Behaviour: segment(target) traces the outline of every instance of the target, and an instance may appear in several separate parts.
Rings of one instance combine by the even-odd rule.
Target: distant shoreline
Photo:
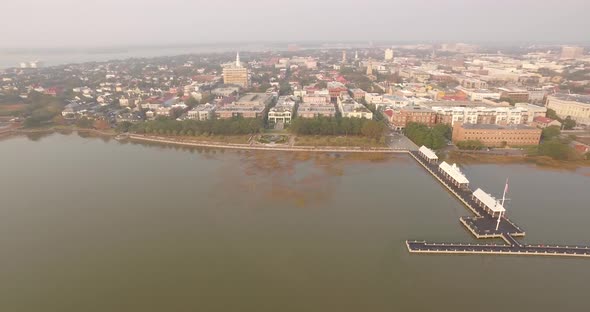
[[[368,148],[356,146],[345,147],[331,146],[299,146],[277,145],[266,144],[262,145],[257,145],[234,143],[229,143],[214,141],[196,141],[178,138],[140,135],[136,134],[118,135],[113,132],[107,132],[95,129],[77,128],[60,128],[52,127],[43,129],[10,129],[0,133],[0,137],[6,138],[11,135],[22,135],[38,133],[50,133],[67,131],[96,134],[95,135],[112,138],[123,141],[126,140],[140,143],[142,142],[149,143],[168,144],[180,146],[244,150],[267,151],[290,152],[309,152],[332,153],[370,153],[393,154],[406,154],[410,151],[406,149],[376,148]],[[571,170],[582,168],[590,167],[590,161],[581,160],[577,161],[561,161],[541,156],[488,155],[480,153],[472,153],[468,151],[456,151],[446,156],[447,161],[455,162],[463,164],[528,164],[550,168]]]

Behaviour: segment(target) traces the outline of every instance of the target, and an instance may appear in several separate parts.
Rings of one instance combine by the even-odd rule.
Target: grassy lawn
[[[360,136],[298,136],[295,141],[295,146],[328,146],[351,147],[388,147],[385,143],[378,142],[372,139]]]
[[[26,109],[26,105],[24,104],[3,104],[5,105],[0,105],[0,116],[9,116],[16,115],[22,112]]]
[[[180,139],[188,141],[216,142],[222,143],[243,144],[247,144],[249,139],[252,135],[231,135],[225,136],[217,135],[203,136],[171,136],[170,139]]]

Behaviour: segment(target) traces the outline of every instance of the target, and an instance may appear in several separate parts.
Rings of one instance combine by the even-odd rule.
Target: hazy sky
[[[208,1],[198,0],[2,0],[0,23],[0,47],[38,47],[189,44],[205,42],[325,40],[330,41],[385,40],[400,41],[413,40],[486,41],[590,41],[590,0],[325,0],[212,0]]]

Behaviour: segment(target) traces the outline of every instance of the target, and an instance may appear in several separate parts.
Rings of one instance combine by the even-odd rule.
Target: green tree
[[[452,138],[452,128],[450,125],[444,124],[437,124],[433,127],[433,131],[438,133],[448,140],[451,140]]]
[[[447,134],[448,130],[447,126],[442,125],[436,128],[430,128],[426,125],[421,123],[410,122],[406,127],[405,132],[406,136],[416,144],[420,146],[421,145],[434,149],[438,149],[442,148],[446,146],[446,139],[445,135]]]
[[[568,116],[563,120],[562,119],[563,128],[566,130],[570,130],[576,127],[576,121],[570,118],[572,117]]]
[[[193,109],[192,108],[199,104],[199,100],[198,102],[194,97],[190,96],[185,102],[189,109]]]
[[[132,125],[133,125],[132,123],[128,121],[123,121],[125,122],[118,123],[116,128],[115,129],[116,132],[119,133],[124,133],[128,132]]]
[[[551,127],[547,127],[542,130],[542,138],[545,140],[550,140],[559,136],[560,134],[560,128],[557,126],[549,126]]]
[[[92,128],[94,123],[94,121],[86,117],[82,117],[76,121],[76,126],[80,128]]]
[[[546,114],[546,118],[547,117],[551,119],[557,120],[561,120],[560,119],[557,115],[555,111],[553,109],[549,109],[548,107]]]
[[[477,140],[468,140],[464,141],[461,141],[456,143],[456,145],[459,149],[466,150],[479,150],[483,148],[484,148],[484,144],[481,141]]]
[[[538,149],[539,155],[548,156],[554,159],[559,160],[572,160],[577,158],[575,150],[565,143],[557,139],[553,139],[551,140],[545,141],[539,145]]]

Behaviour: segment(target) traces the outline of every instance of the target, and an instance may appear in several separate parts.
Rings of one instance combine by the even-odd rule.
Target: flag
[[[507,178],[505,187],[504,192],[505,195],[507,193],[509,188],[508,183],[508,178]]]

